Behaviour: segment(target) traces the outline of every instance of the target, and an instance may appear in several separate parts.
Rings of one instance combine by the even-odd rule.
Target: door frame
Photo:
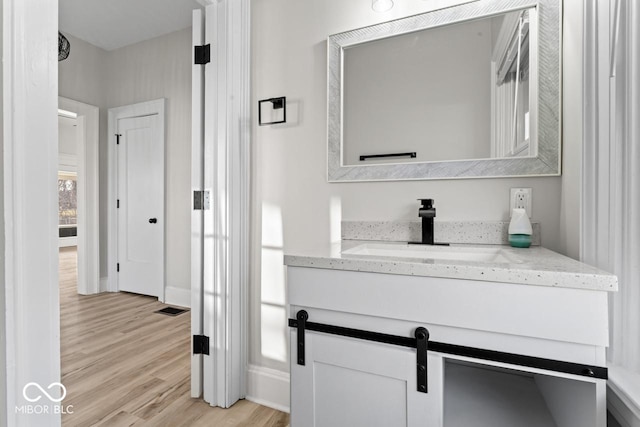
[[[78,228],[77,245],[77,292],[84,295],[96,294],[107,289],[100,289],[99,232],[99,108],[91,105],[60,96],[58,96],[58,108],[78,114],[77,162],[78,190],[78,198],[77,205],[78,217],[77,224]]]
[[[201,396],[212,406],[227,408],[247,394],[248,305],[250,208],[250,141],[251,129],[250,82],[250,0],[201,0],[206,10],[194,12],[193,39],[195,45],[210,44],[211,62],[193,67],[192,105],[195,111],[192,115],[192,191],[204,190],[210,193],[210,208],[192,213],[192,334],[201,333],[209,338],[209,356],[192,355],[192,398]]]
[[[60,415],[51,412],[38,415],[15,411],[15,407],[27,403],[23,396],[23,387],[31,381],[45,386],[60,381],[60,318],[58,272],[57,200],[58,142],[57,119],[57,23],[58,1],[16,0],[3,0],[2,9],[3,57],[2,68],[3,102],[2,149],[3,178],[2,183],[3,210],[0,216],[2,224],[0,258],[0,288],[4,319],[0,324],[4,330],[0,332],[0,361],[5,361],[0,376],[0,425],[40,426],[60,426]]]
[[[117,269],[118,255],[118,225],[116,201],[117,197],[117,170],[116,135],[118,119],[131,118],[153,115],[157,114],[159,119],[159,131],[165,162],[164,169],[166,171],[165,115],[165,114],[165,98],[108,109],[108,200],[107,204],[108,216],[108,240],[107,292],[119,292]],[[162,284],[158,298],[160,302],[165,302],[166,274],[166,239],[163,239],[163,259]],[[165,238],[167,233],[166,220],[166,197],[163,209],[163,231]],[[166,173],[164,173],[164,187],[166,196]]]
[[[191,348],[193,348],[193,337],[204,335],[204,314],[203,273],[204,261],[203,257],[204,229],[204,219],[203,210],[195,209],[195,201],[192,201],[191,218],[191,241],[190,248],[191,270],[190,285],[191,331],[192,339]],[[192,49],[192,98],[191,171],[191,192],[204,191],[204,114],[194,114],[199,111],[204,112],[204,67],[195,64],[195,49]],[[204,354],[191,353],[191,398],[200,398],[203,393],[203,372]],[[192,42],[195,46],[204,45],[204,10],[197,9],[192,12]]]

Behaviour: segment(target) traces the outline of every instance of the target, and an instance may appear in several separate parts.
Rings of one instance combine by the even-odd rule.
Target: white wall
[[[59,95],[85,103],[103,108],[106,89],[105,82],[106,72],[105,67],[106,55],[106,51],[65,33],[65,37],[69,40],[71,48],[69,57],[63,61],[58,62],[59,74],[58,82],[59,88]]]
[[[99,191],[100,195],[99,208],[100,223],[99,227],[100,249],[100,276],[104,278],[107,274],[107,213],[106,196],[108,188],[106,160],[107,156],[107,112],[105,100],[107,91],[106,82],[106,51],[74,37],[65,33],[71,45],[70,55],[67,59],[58,63],[59,74],[58,83],[58,92],[60,96],[99,107],[99,155],[100,159],[99,182]]]
[[[565,3],[563,43],[563,124],[563,153],[562,162],[563,166],[559,241],[557,250],[575,259],[579,259],[580,237],[580,228],[582,144],[583,136],[582,130],[583,80],[583,49],[577,47],[582,47],[583,25],[583,4],[579,1]]]
[[[58,116],[58,145],[59,153],[64,155],[75,156],[77,155],[77,126],[76,119],[67,118]]]
[[[417,220],[418,198],[430,197],[436,200],[437,220],[506,220],[509,216],[509,188],[518,186],[533,187],[533,220],[542,224],[542,245],[557,251],[574,244],[571,236],[561,236],[562,177],[355,183],[327,183],[326,174],[326,39],[328,35],[425,11],[432,2],[397,2],[390,13],[380,14],[371,11],[371,2],[346,2],[339,0],[308,2],[280,0],[253,0],[252,5],[252,100],[255,109],[258,99],[287,96],[289,122],[284,125],[253,127],[251,310],[250,362],[256,366],[288,371],[285,283],[282,262],[283,253],[303,252],[309,248],[326,245],[340,236],[339,220]],[[565,151],[580,141],[575,137],[565,143]],[[575,72],[581,64],[570,62],[567,67]],[[572,4],[567,4],[565,15],[570,15]],[[565,166],[570,169],[576,164],[567,162]],[[567,218],[566,223],[576,220]]]
[[[78,159],[77,155],[78,151],[78,134],[77,119],[58,116],[58,159],[59,171],[74,172],[78,172]]]
[[[107,124],[106,115],[109,108],[161,98],[166,98],[166,241],[166,281],[167,287],[190,289],[190,194],[191,88],[191,30],[187,29],[112,51],[106,51],[68,35],[71,45],[71,53],[68,59],[60,63],[59,94],[63,96],[100,107],[100,269],[102,278],[107,274],[107,141]]]

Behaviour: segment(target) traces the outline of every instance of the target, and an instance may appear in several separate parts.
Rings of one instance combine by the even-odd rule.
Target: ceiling
[[[106,50],[111,50],[180,30],[191,26],[193,9],[202,8],[197,0],[59,0],[59,30],[64,34],[69,34]]]

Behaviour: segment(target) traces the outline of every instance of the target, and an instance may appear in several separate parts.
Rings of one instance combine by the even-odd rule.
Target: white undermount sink
[[[501,248],[486,248],[470,247],[448,246],[440,246],[405,244],[367,243],[342,251],[342,255],[361,256],[426,259],[475,262],[492,263],[509,263],[520,262]]]

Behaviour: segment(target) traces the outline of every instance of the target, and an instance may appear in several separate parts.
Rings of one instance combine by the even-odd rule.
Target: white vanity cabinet
[[[288,262],[288,270],[291,364],[291,427],[381,426],[478,427],[486,426],[551,427],[597,427],[606,425],[606,380],[602,378],[607,342],[607,295],[606,291],[377,273],[326,268],[311,268]],[[314,325],[344,328],[351,334],[363,331],[413,339],[416,328],[425,327],[430,333],[427,357],[427,393],[418,391],[418,351],[414,348],[313,330]],[[303,309],[307,314],[303,353],[304,364],[298,364],[299,337],[296,316]],[[460,349],[472,349],[477,353],[459,353]],[[589,376],[588,369],[597,370]]]

